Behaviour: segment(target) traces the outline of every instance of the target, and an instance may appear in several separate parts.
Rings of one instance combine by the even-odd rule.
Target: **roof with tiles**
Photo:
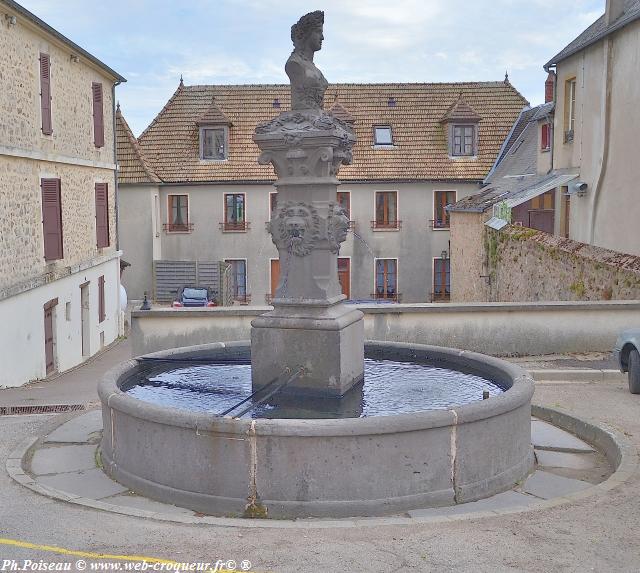
[[[453,103],[440,120],[442,122],[465,121],[478,122],[483,118],[464,100],[461,94],[457,100]]]
[[[492,171],[485,181],[486,185],[480,192],[462,199],[451,206],[449,211],[460,211],[481,212],[485,211],[500,201],[524,196],[532,189],[544,188],[545,183],[553,183],[557,178],[559,171],[545,174],[537,174],[538,146],[538,120],[545,117],[553,108],[553,104],[548,103],[529,109],[523,110],[517,120],[507,143],[501,155]]]
[[[623,13],[613,22],[607,23],[606,14],[602,16],[586,29],[576,38],[562,50],[546,63],[544,67],[546,70],[569,57],[604,38],[613,32],[640,18],[640,0],[625,0]]]
[[[199,125],[216,125],[214,124],[230,125],[231,123],[229,120],[215,103],[215,97],[203,115],[195,122]]]
[[[325,95],[325,105],[328,110],[336,102],[352,116],[358,141],[354,147],[352,164],[341,168],[339,178],[344,181],[482,180],[489,170],[520,111],[528,102],[509,82],[421,84],[331,84]],[[257,164],[259,151],[252,138],[256,124],[273,118],[290,107],[290,87],[286,85],[207,85],[185,86],[181,84],[162,110],[138,139],[141,150],[160,178],[167,183],[202,182],[270,182],[275,181],[274,168]],[[461,96],[480,116],[477,157],[451,159],[448,155],[446,131],[440,120]],[[229,130],[228,160],[215,162],[199,160],[199,129],[196,123],[207,111],[214,97],[216,105],[233,125]],[[373,125],[390,124],[394,134],[394,147],[385,149],[373,147]]]
[[[116,141],[120,183],[160,183],[160,179],[145,159],[139,148],[137,141],[122,114],[118,105],[116,112]]]

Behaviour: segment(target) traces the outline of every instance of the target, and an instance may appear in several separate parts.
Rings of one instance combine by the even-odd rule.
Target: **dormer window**
[[[228,152],[229,130],[232,124],[223,112],[216,104],[213,98],[211,103],[202,116],[197,120],[196,124],[199,128],[199,145],[200,151],[199,155],[202,160],[220,161],[228,159]]]
[[[465,157],[476,157],[478,152],[478,125],[482,118],[463,98],[461,93],[457,100],[452,103],[443,116],[440,121],[445,129],[447,134],[449,154],[450,158]]]
[[[387,125],[381,125],[379,126],[374,126],[374,145],[379,146],[393,146],[393,142],[392,131],[391,126]]]
[[[204,160],[223,160],[227,159],[227,127],[201,127],[200,132],[201,150],[200,157]]]
[[[452,147],[451,152],[452,156],[472,156],[476,155],[475,143],[476,139],[475,135],[476,129],[476,125],[464,125],[452,124]]]

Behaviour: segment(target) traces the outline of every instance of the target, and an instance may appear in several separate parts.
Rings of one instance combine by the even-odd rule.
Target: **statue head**
[[[324,21],[324,11],[315,11],[304,15],[300,18],[298,22],[291,27],[291,38],[296,50],[302,49],[306,44],[314,51],[320,50],[323,38],[322,34]]]

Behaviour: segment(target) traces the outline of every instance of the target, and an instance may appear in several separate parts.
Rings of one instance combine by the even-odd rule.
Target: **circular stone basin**
[[[352,391],[341,401],[330,400],[328,409],[304,407],[286,401],[254,410],[240,418],[219,416],[227,402],[204,392],[205,400],[188,404],[166,398],[167,387],[184,395],[175,375],[175,365],[167,361],[162,368],[171,375],[158,373],[158,365],[167,359],[184,361],[241,362],[250,359],[250,344],[244,341],[183,348],[146,355],[147,360],[131,360],[109,371],[99,386],[104,426],[101,453],[104,470],[119,482],[144,495],[208,514],[283,517],[338,517],[384,515],[418,508],[451,505],[487,497],[510,488],[530,471],[534,461],[530,438],[530,403],[534,383],[525,371],[505,361],[470,352],[422,345],[369,342],[364,346],[369,365],[391,362],[403,375],[387,375],[374,368],[378,400],[367,400],[367,377],[363,388]],[[451,370],[464,372],[471,389],[452,401],[444,394],[432,403],[415,397],[437,390],[437,379],[412,396],[411,388],[424,384],[415,377],[421,366],[432,373],[444,372],[444,386]],[[234,404],[250,393],[245,365],[226,394]],[[156,382],[136,387],[132,380],[142,374]],[[482,390],[489,390],[490,398],[482,401]]]

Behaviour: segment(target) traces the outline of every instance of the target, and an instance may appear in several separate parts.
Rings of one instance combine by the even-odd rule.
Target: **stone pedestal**
[[[280,257],[280,279],[273,303],[274,310],[252,321],[252,376],[254,390],[302,367],[303,374],[281,391],[320,396],[340,396],[363,380],[364,361],[363,346],[363,316],[361,312],[344,304],[337,272],[337,258],[340,246],[348,233],[349,219],[336,202],[337,173],[341,164],[350,162],[354,136],[349,125],[320,110],[284,112],[272,121],[257,127],[254,140],[261,150],[260,164],[273,163],[277,176],[277,205],[271,216],[270,231]]]

